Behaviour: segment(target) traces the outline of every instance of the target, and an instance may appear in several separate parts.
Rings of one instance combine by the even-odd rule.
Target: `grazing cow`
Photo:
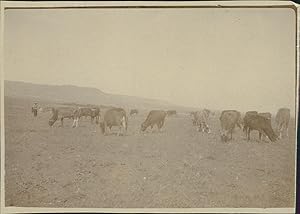
[[[100,114],[100,108],[96,107],[94,108],[92,108],[91,111],[92,111],[91,114],[91,122],[93,122],[96,117],[96,124],[100,123],[99,122]]]
[[[243,130],[245,133],[247,138],[248,134],[249,128],[247,124],[247,121],[246,120],[253,115],[258,115],[263,117],[271,121],[272,114],[268,112],[260,113],[259,113],[256,111],[250,111],[246,112],[244,119],[244,126]],[[259,135],[263,137],[262,138],[266,137],[264,136],[269,137],[267,136],[263,133],[260,132]],[[261,140],[261,137],[260,138]]]
[[[246,128],[247,132],[246,134],[248,142],[250,139],[250,132],[253,130],[257,130],[259,133],[259,139],[260,141],[263,134],[267,136],[272,142],[275,142],[277,139],[277,137],[272,128],[271,124],[271,120],[265,117],[258,114],[249,114],[244,116],[244,125]]]
[[[194,125],[198,126],[198,131],[209,133],[211,132],[209,126],[208,127],[208,122],[210,111],[206,109],[204,109],[204,110],[196,112],[194,115],[194,119],[193,124],[196,124]]]
[[[167,113],[168,116],[175,115],[177,114],[177,111],[175,110],[168,110]]]
[[[138,110],[136,109],[132,109],[130,112],[130,116],[135,115],[133,114],[138,114]]]
[[[234,128],[237,126],[241,129],[242,127],[241,122],[242,124],[241,117],[241,113],[235,110],[225,110],[223,111],[222,112],[220,118],[219,117],[221,124],[221,141],[226,142],[229,140],[232,140],[232,136]],[[228,134],[230,134],[230,138],[229,139]]]
[[[79,115],[78,113],[78,109],[73,108],[69,107],[60,107],[56,108],[52,107],[52,117],[50,118],[48,123],[51,128],[58,119],[61,121],[61,126],[63,126],[63,121],[65,118],[72,119],[73,119],[73,123],[72,126],[73,128],[78,126],[78,119]]]
[[[281,140],[283,131],[287,132],[286,133],[286,137],[288,137],[288,127],[290,119],[290,109],[286,108],[280,108],[277,113],[275,118],[276,126],[277,126],[276,128],[279,133],[279,137]]]
[[[103,121],[100,122],[100,127],[103,134],[106,134],[107,127],[111,130],[112,127],[114,126],[118,126],[119,128],[118,136],[121,134],[122,128],[126,131],[127,131],[128,123],[128,119],[125,110],[121,108],[113,108],[106,111],[103,118]]]
[[[151,129],[153,129],[154,125],[157,125],[159,131],[160,131],[164,124],[167,113],[165,111],[161,110],[151,110],[148,115],[146,119],[141,125],[141,131],[145,131],[150,125]]]

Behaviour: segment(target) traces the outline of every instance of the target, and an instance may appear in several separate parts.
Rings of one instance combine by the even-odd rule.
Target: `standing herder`
[[[35,118],[37,116],[38,108],[39,110],[38,104],[36,101],[32,107],[32,112],[34,115]]]

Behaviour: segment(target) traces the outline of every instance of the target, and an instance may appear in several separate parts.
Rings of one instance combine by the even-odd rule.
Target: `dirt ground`
[[[235,132],[233,142],[221,143],[219,135],[219,121],[217,116],[211,118],[210,123],[212,130],[211,134],[197,132],[191,121],[190,117],[186,115],[178,115],[167,118],[162,132],[153,132],[149,131],[144,134],[139,133],[140,125],[145,118],[145,113],[129,117],[129,126],[127,134],[123,136],[110,135],[105,137],[100,133],[100,128],[86,119],[81,120],[79,128],[71,129],[72,121],[66,120],[64,127],[58,127],[59,123],[53,129],[47,125],[50,113],[39,114],[37,118],[32,117],[31,110],[32,101],[5,97],[6,168],[5,185],[6,206],[41,207],[86,207],[109,208],[176,208],[249,207],[294,207],[295,130],[294,120],[290,121],[290,136],[275,143],[257,141],[258,134],[253,132],[251,141],[247,142],[239,129]]]

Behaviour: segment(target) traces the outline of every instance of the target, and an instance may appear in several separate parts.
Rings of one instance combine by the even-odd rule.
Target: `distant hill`
[[[73,86],[74,85],[46,85],[15,81],[11,81],[5,80],[5,96],[28,98],[39,100],[45,100],[58,103],[69,103],[90,104],[99,105],[114,106],[118,106],[126,108],[159,109],[176,109],[180,111],[184,111],[193,110],[193,108],[175,105],[168,102],[162,100],[150,99],[132,96],[120,95],[106,93],[98,89],[94,88]]]

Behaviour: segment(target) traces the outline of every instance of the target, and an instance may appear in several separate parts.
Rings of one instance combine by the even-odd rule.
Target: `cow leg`
[[[161,127],[162,127],[161,121],[157,123],[158,131],[159,133],[161,131]]]
[[[63,122],[64,118],[62,116],[61,121],[61,127],[63,127]]]
[[[108,135],[108,130],[107,132],[108,128],[107,125],[108,124],[104,123],[104,135]]]
[[[158,123],[156,123],[156,125],[159,133],[160,129],[160,125],[158,121]]]
[[[106,135],[110,134],[110,132],[109,129],[110,131],[109,126],[108,128],[106,124],[104,124],[104,135]]]
[[[207,124],[208,134],[212,132],[211,131],[208,125]]]
[[[280,131],[279,135],[279,139],[283,138],[282,137],[282,132]]]
[[[161,120],[158,124],[158,131],[161,132],[161,129],[163,125],[163,122]]]
[[[124,135],[127,130],[126,120],[124,116],[122,119],[122,121],[121,126],[122,124],[121,129],[123,126],[124,133]]]
[[[120,125],[119,128],[117,135],[118,136],[120,136],[122,129],[122,125]]]
[[[206,123],[203,123],[202,126],[202,132],[205,133],[208,127]]]
[[[76,123],[76,119],[73,119],[72,129],[73,128],[74,128]]]
[[[259,130],[259,139],[261,142],[262,134]]]
[[[109,126],[109,134],[113,133],[112,132],[112,126]]]
[[[198,123],[198,126],[197,131],[200,132],[202,131],[202,127],[201,123],[196,122]]]
[[[73,121],[72,127],[75,128],[73,127],[78,127],[78,124],[79,118],[77,118],[73,120]]]
[[[282,135],[284,127],[283,124],[281,124],[279,130],[279,139],[281,139],[283,134]]]
[[[281,139],[282,138],[283,126],[280,126],[279,129],[279,139]]]
[[[249,127],[247,129],[247,141],[250,141],[250,131],[251,131]]]
[[[164,124],[164,120],[162,120],[160,124],[160,131],[161,129],[162,128]]]
[[[247,136],[248,128],[244,126],[243,129],[243,131],[247,139]]]

